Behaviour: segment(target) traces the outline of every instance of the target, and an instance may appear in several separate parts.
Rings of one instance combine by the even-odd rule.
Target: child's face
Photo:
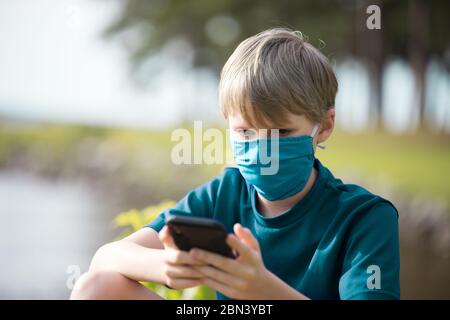
[[[228,115],[228,120],[231,138],[234,140],[247,140],[268,138],[270,135],[270,129],[279,129],[279,136],[284,137],[293,136],[310,135],[315,123],[312,122],[303,115],[289,114],[288,120],[283,127],[279,127],[275,126],[263,128],[254,128],[246,122],[240,114],[237,113]],[[259,130],[261,129],[268,129],[266,130]]]

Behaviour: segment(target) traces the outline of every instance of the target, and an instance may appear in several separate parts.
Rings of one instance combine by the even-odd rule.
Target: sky
[[[128,62],[125,50],[116,42],[101,38],[101,33],[118,12],[118,2],[86,0],[51,0],[29,1],[3,0],[0,5],[0,108],[0,114],[16,117],[57,121],[83,122],[110,125],[146,127],[156,127],[175,124],[188,113],[185,109],[193,108],[194,104],[199,108],[211,108],[202,113],[207,117],[213,117],[216,109],[215,88],[211,79],[212,75],[205,72],[198,75],[177,70],[169,66],[159,75],[155,85],[150,90],[144,91],[133,85],[128,74]],[[195,95],[205,91],[200,100]],[[195,81],[180,81],[179,79],[189,80],[195,76]],[[175,89],[174,82],[178,82]]]
[[[145,91],[133,85],[128,73],[129,61],[126,53],[118,40],[107,40],[101,37],[102,32],[120,10],[120,1],[81,0],[43,0],[37,1],[15,0],[2,0],[0,6],[0,94],[0,116],[37,120],[84,123],[127,127],[162,128],[175,125],[183,120],[220,120],[217,97],[217,79],[209,72],[193,73],[184,68],[177,68],[168,58],[168,50],[175,50],[169,47],[151,61],[163,66],[163,72],[154,77],[153,85]],[[365,130],[373,115],[369,113],[370,100],[368,75],[364,68],[354,60],[342,61],[336,68],[340,88],[336,104],[338,126],[353,131]],[[383,117],[389,130],[396,132],[412,130],[417,122],[415,90],[409,67],[400,61],[393,61],[385,72],[384,95],[385,112]],[[450,78],[437,64],[430,66],[430,93],[428,99],[431,112],[428,118],[438,127],[446,127],[450,132]]]

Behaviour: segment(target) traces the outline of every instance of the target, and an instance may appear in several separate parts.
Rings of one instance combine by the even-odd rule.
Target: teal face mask
[[[311,174],[314,162],[314,154],[313,139],[320,125],[316,125],[313,129],[311,135],[289,137],[246,140],[231,140],[234,157],[237,165],[242,175],[248,184],[253,185],[257,192],[269,201],[281,200],[289,197],[301,191],[305,186]]]

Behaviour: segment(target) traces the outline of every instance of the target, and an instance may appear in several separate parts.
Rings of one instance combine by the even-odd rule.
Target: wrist
[[[257,285],[257,299],[274,299],[274,296],[277,296],[276,292],[277,288],[277,283],[275,275],[267,269],[264,269],[261,273],[261,275],[257,281],[260,285]]]
[[[267,269],[263,274],[263,281],[260,282],[265,285],[260,290],[261,299],[274,300],[308,300],[308,298],[290,286],[285,282]]]
[[[147,259],[148,263],[143,264],[147,267],[146,273],[146,277],[147,281],[154,282],[166,285],[166,278],[164,270],[165,268],[164,249],[157,249],[149,248],[147,254]]]

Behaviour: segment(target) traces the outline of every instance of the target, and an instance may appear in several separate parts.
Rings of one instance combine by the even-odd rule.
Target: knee
[[[71,294],[71,299],[109,299],[113,298],[117,286],[121,280],[122,275],[118,273],[113,271],[101,270],[91,271],[83,274],[76,282]]]

